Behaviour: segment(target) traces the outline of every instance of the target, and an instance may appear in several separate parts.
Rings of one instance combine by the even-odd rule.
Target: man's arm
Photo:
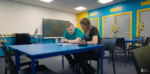
[[[67,37],[67,29],[64,34],[62,40],[61,38],[61,43],[64,43]]]

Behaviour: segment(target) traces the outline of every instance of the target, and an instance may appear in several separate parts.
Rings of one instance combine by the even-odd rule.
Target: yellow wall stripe
[[[150,5],[150,0],[146,1],[141,2],[141,6]]]
[[[88,17],[88,12],[85,12],[77,14],[77,28],[81,29],[83,33],[83,30],[81,28],[80,23],[79,23],[81,19],[86,17],[87,19]]]
[[[114,12],[119,11],[123,8],[121,7],[118,7],[110,9],[110,12]]]

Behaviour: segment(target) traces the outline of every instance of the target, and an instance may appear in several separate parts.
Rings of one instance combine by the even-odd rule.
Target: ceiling
[[[49,8],[62,11],[73,13],[77,13],[75,14],[87,11],[94,9],[99,8],[110,5],[118,3],[125,1],[128,1],[126,0],[115,0],[112,2],[106,4],[102,4],[96,1],[99,1],[97,0],[53,0],[52,2],[48,3],[42,2],[38,0],[12,0],[10,1],[14,1],[22,3],[29,4],[42,7]],[[80,6],[82,6],[87,8],[88,9],[81,11],[75,10],[73,9]]]

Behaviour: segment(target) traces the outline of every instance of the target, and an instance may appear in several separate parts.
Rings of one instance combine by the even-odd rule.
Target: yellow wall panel
[[[77,14],[77,28],[78,28],[82,30],[79,22],[80,22],[81,19],[86,17],[87,19],[88,17],[88,12],[85,12]]]

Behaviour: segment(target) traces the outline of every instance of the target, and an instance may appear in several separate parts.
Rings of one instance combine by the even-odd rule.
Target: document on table
[[[61,46],[78,46],[78,44],[68,43],[61,43],[57,45]]]

